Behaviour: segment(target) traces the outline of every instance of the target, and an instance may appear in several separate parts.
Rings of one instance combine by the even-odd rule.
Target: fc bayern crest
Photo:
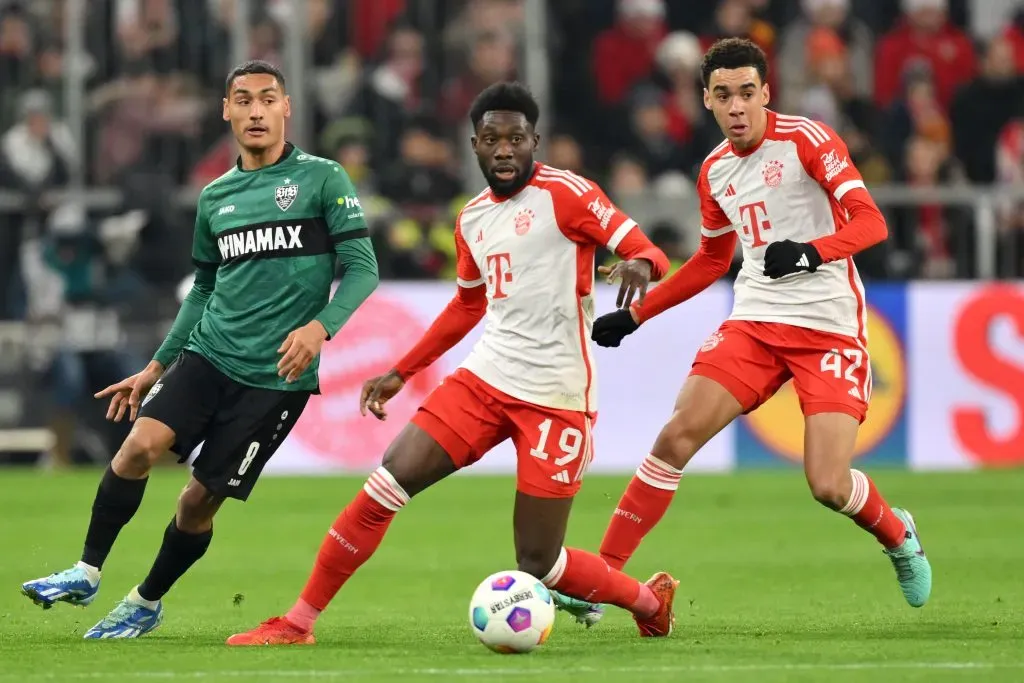
[[[765,184],[771,188],[776,188],[781,184],[783,176],[783,162],[776,160],[766,161],[763,167],[763,176]]]
[[[298,185],[292,184],[276,187],[275,194],[275,202],[282,211],[286,211],[292,205],[296,198],[299,190]]]
[[[709,352],[718,346],[724,339],[724,335],[719,331],[715,331],[706,339],[700,348],[700,352]]]
[[[528,208],[523,208],[514,216],[514,230],[517,235],[525,235],[531,227],[534,216],[534,212]]]

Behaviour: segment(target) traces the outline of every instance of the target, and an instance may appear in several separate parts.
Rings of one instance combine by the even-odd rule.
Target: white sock
[[[86,575],[87,580],[94,586],[98,584],[101,578],[101,572],[98,568],[80,561],[76,563],[76,567],[83,569]]]
[[[151,610],[156,610],[160,603],[160,600],[153,601],[147,600],[142,597],[138,591],[138,586],[135,586],[130,592],[126,599],[131,602]]]

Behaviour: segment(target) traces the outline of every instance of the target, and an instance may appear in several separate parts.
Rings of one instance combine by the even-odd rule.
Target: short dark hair
[[[249,60],[233,68],[228,75],[225,84],[225,89],[226,93],[230,93],[234,80],[241,76],[255,74],[267,74],[275,77],[283,92],[286,88],[286,85],[284,76],[280,69],[267,61],[259,60]]]
[[[701,75],[703,86],[707,88],[712,73],[719,68],[734,69],[746,67],[754,67],[757,71],[763,85],[767,80],[768,72],[768,62],[765,54],[761,48],[752,41],[742,38],[725,38],[715,42],[704,55],[701,67]]]
[[[522,113],[531,126],[535,127],[539,117],[539,106],[528,88],[519,82],[498,82],[487,87],[475,99],[470,110],[470,117],[474,130],[477,129],[485,113],[491,111],[508,111]]]

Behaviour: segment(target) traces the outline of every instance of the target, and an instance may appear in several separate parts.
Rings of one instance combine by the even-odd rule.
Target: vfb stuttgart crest
[[[297,184],[286,184],[275,189],[275,202],[282,211],[286,211],[293,203],[297,196],[299,188]],[[286,179],[286,183],[289,181]]]
[[[526,234],[531,227],[534,216],[534,212],[528,208],[523,208],[514,216],[514,229],[516,234],[521,236]]]
[[[766,161],[763,167],[763,176],[765,184],[771,188],[776,188],[781,184],[783,175],[783,162],[776,160]]]

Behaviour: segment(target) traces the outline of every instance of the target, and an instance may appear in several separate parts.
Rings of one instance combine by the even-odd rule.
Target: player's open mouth
[[[245,130],[247,134],[253,136],[262,136],[268,132],[266,128],[261,126],[253,126]]]
[[[734,124],[729,127],[730,132],[736,135],[741,135],[747,131],[748,127],[746,124]]]
[[[503,181],[509,181],[514,180],[516,173],[515,167],[502,165],[502,166],[496,166],[493,172],[496,178]]]

